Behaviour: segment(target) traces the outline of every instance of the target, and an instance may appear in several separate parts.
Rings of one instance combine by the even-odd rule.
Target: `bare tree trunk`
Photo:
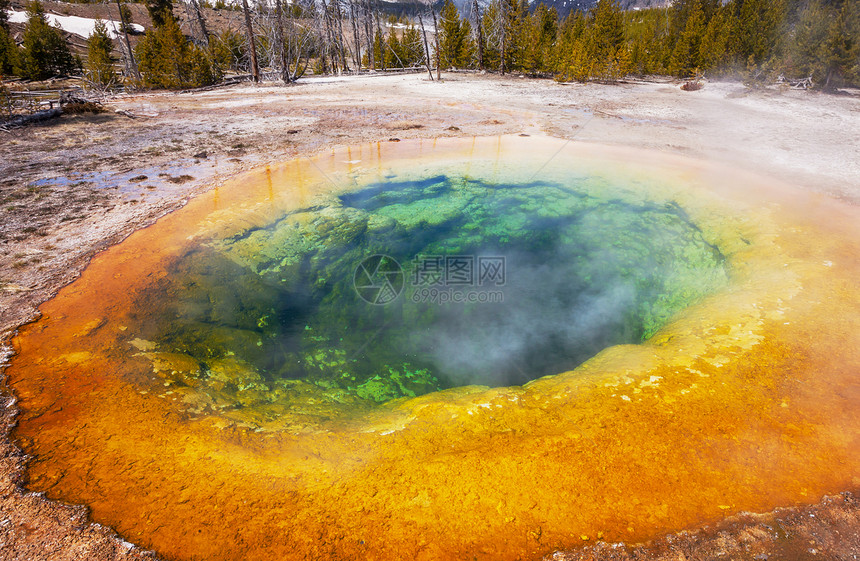
[[[321,0],[324,29],[325,43],[324,56],[328,54],[331,64],[331,70],[340,73],[340,68],[338,68],[337,55],[337,42],[335,38],[335,34],[334,27],[331,20],[331,13],[325,0]]]
[[[191,12],[191,8],[188,1],[180,1],[180,3],[185,12],[186,17],[188,21],[189,31],[189,35],[192,40],[198,45],[195,30],[195,25],[194,18]],[[177,24],[180,24],[181,20],[177,18]]]
[[[305,58],[305,63],[302,67],[302,56],[305,54],[304,43],[309,40],[310,34],[308,33],[303,36],[299,35],[297,38],[295,53],[295,69],[289,79],[294,82],[303,76],[308,67],[308,62]],[[292,12],[290,12],[290,20],[292,20]]]
[[[355,62],[357,71],[360,72],[362,63],[361,60],[361,50],[360,33],[358,25],[356,10],[354,0],[349,0],[350,16],[352,26],[355,51]]]
[[[190,0],[193,8],[196,15],[197,22],[204,40],[207,46],[210,46],[210,42],[209,35],[199,2],[196,0]]]
[[[484,52],[484,44],[482,22],[478,0],[473,0],[473,12],[475,16],[475,22],[477,34],[477,46],[478,66],[482,71],[484,68],[484,62],[483,58]]]
[[[307,68],[308,64],[308,60],[306,58],[304,66],[302,66],[303,50],[300,46],[297,49],[296,57],[295,70],[292,75],[292,81],[295,81],[303,75]]]
[[[282,7],[281,0],[276,0],[276,30],[278,43],[277,47],[279,48],[280,72],[281,80],[285,83],[290,83],[290,78],[289,67],[287,55],[287,50],[286,37],[284,32]]]
[[[139,81],[140,76],[130,43],[128,32],[128,24],[125,20],[120,0],[116,0],[117,5],[119,10],[120,20],[123,32],[127,56],[127,72]]]
[[[436,74],[437,80],[441,80],[441,72],[440,67],[441,61],[440,52],[440,48],[439,31],[435,9],[431,8],[431,12],[433,16],[434,28],[435,44],[436,50],[435,54],[436,62]]]
[[[433,76],[430,64],[431,64],[431,60],[429,50],[429,46],[426,35],[426,28],[424,27],[422,15],[419,10],[419,24],[422,29],[423,40],[425,49],[425,60],[428,73],[431,81],[433,81]]]
[[[365,28],[369,61],[371,69],[376,71],[376,66],[374,48],[374,39],[372,17],[372,11],[370,5],[370,0],[365,0],[364,4],[365,16]]]
[[[500,28],[500,73],[504,76],[506,69],[507,30],[507,0],[500,0],[499,8],[500,6],[500,18],[501,20],[499,30]]]
[[[331,46],[330,39],[329,26],[327,10],[327,6],[325,0],[321,0],[322,8],[322,13],[321,17],[323,45],[321,56],[322,60],[322,67],[323,73],[327,73],[328,67],[326,61],[326,57],[329,55]],[[315,4],[315,14],[317,9]]]
[[[346,41],[343,28],[343,14],[341,6],[341,0],[334,0],[336,9],[335,15],[336,15],[338,27],[338,45],[341,61],[341,67],[343,71],[349,71],[346,54]]]
[[[256,43],[253,30],[250,13],[247,0],[242,0],[242,4],[246,28],[246,32],[248,37],[251,61],[251,72],[254,82],[260,82],[260,76],[256,50]]]
[[[385,56],[385,36],[381,29],[380,18],[380,13],[378,7],[379,6],[375,6],[375,15],[377,34],[379,38],[380,48],[380,63],[382,71],[386,71]]]

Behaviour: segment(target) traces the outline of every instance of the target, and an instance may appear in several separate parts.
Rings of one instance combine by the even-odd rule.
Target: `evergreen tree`
[[[468,21],[462,21],[459,12],[452,0],[445,0],[440,15],[440,36],[439,40],[440,56],[440,63],[443,68],[464,68],[470,66],[473,49],[471,34],[471,27]]]
[[[11,0],[0,0],[0,31],[9,32],[8,19],[8,11],[11,6]]]
[[[577,10],[568,15],[559,29],[554,52],[553,71],[557,73],[557,78],[563,80],[576,79],[576,69],[572,68],[577,51],[581,49],[586,26],[585,18],[582,11]]]
[[[728,49],[731,33],[731,29],[730,10],[721,8],[716,11],[710,19],[702,37],[699,49],[699,63],[702,68],[707,70],[718,68],[727,62]]]
[[[15,73],[15,69],[19,66],[18,57],[18,48],[8,31],[0,28],[0,76],[8,76]]]
[[[385,56],[385,40],[382,33],[375,33],[373,39],[373,61],[381,67],[386,65],[386,63],[383,57]],[[371,61],[369,55],[366,53],[362,62],[367,67],[371,66]],[[315,68],[314,73],[324,73],[328,70],[323,66],[319,71]],[[320,57],[322,64],[325,63],[324,57]]]
[[[531,15],[527,17],[524,33],[523,58],[523,69],[529,72],[543,72],[551,69],[552,51],[558,31],[558,16],[555,8],[549,9],[541,2]]]
[[[402,57],[405,66],[410,67],[417,66],[423,63],[425,57],[421,34],[414,26],[410,24],[405,31],[401,40]]]
[[[13,74],[18,63],[18,48],[11,36],[8,24],[8,10],[10,6],[10,0],[0,0],[0,77]]]
[[[729,49],[738,62],[756,65],[761,65],[775,55],[780,33],[784,31],[785,16],[786,12],[784,0],[732,0],[729,5],[733,13],[732,31]]]
[[[508,71],[522,70],[524,67],[525,35],[524,31],[526,19],[528,12],[528,0],[500,0],[503,8],[504,40],[502,60],[503,70]]]
[[[625,13],[626,35],[629,44],[632,67],[632,71],[642,74],[664,74],[668,72],[666,62],[670,57],[667,21],[669,16],[668,9],[662,8],[651,9]]]
[[[174,19],[172,0],[145,0],[146,7],[152,22],[155,27],[162,27],[170,20]]]
[[[482,14],[482,27],[484,35],[484,68],[497,69],[501,67],[500,51],[501,53],[500,45],[503,33],[501,17],[501,9],[500,0],[492,0]]]
[[[596,55],[601,57],[612,53],[625,43],[624,29],[620,9],[614,0],[598,0],[592,15],[592,31],[591,35]]]
[[[860,0],[843,0],[841,8],[831,22],[826,37],[821,46],[819,58],[823,67],[824,80],[820,87],[825,90],[833,90],[847,78],[856,73],[860,54],[860,12]]]
[[[212,38],[211,45],[213,59],[216,65],[222,68],[228,68],[236,72],[243,71],[247,71],[249,67],[247,63],[249,59],[247,51],[247,43],[242,35],[235,31],[227,29]]]
[[[385,59],[387,68],[404,68],[403,55],[403,50],[399,39],[395,31],[392,29],[389,33],[386,42]]]
[[[593,61],[593,68],[591,72],[591,78],[602,80],[616,80],[627,74],[632,68],[630,54],[626,44],[623,23],[620,9],[614,0],[598,0],[592,15],[590,34],[590,45],[587,46],[586,53]]]
[[[120,30],[127,33],[134,33],[135,31],[133,24],[133,19],[132,13],[129,7],[125,4],[121,4],[120,9],[122,13],[121,19],[124,23],[124,28]]]
[[[196,87],[211,84],[220,79],[218,66],[213,65],[204,50],[190,42],[182,33],[175,19],[169,17],[161,27],[151,30],[138,45],[135,50],[144,85],[149,87],[176,88]]]
[[[674,47],[669,66],[669,72],[674,75],[683,77],[693,74],[700,66],[700,45],[706,29],[705,24],[705,16],[699,0],[692,0],[690,12],[687,17],[684,29]]]
[[[36,0],[27,7],[27,24],[23,35],[22,48],[18,58],[19,65],[17,73],[26,79],[35,80],[42,80],[56,76],[67,75],[79,69],[80,65],[73,56],[59,28],[49,25],[41,3]]]
[[[89,81],[100,86],[107,87],[115,84],[118,80],[114,67],[116,60],[112,55],[113,45],[104,22],[97,19],[93,31],[88,39],[88,53],[86,65],[86,76]]]
[[[824,75],[822,62],[819,58],[822,52],[821,48],[829,32],[830,14],[830,9],[821,2],[816,0],[809,3],[801,12],[791,40],[791,46],[788,51],[785,63],[786,69],[789,75],[801,78],[810,77],[816,82],[820,83]]]

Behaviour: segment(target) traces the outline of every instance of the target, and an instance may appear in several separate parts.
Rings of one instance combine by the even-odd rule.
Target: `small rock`
[[[458,127],[454,126],[450,126],[445,130],[452,131],[458,131],[461,129]]]
[[[145,180],[149,177],[145,175],[139,175],[129,179],[129,182],[140,182]]]
[[[178,184],[182,184],[194,180],[193,176],[183,174],[177,177],[170,177],[166,180],[171,183]]]
[[[400,139],[398,138],[394,138],[394,137],[392,138],[388,138],[389,142],[400,142]]]
[[[206,152],[205,150],[193,155],[194,158],[201,159],[206,159],[208,156],[207,150]]]

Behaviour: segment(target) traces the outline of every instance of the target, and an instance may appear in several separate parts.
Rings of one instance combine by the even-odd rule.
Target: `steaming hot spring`
[[[23,413],[13,435],[32,459],[29,487],[60,500],[88,505],[93,518],[168,559],[525,559],[594,540],[639,541],[734,514],[817,500],[825,493],[846,489],[860,470],[859,310],[860,306],[860,218],[857,209],[736,170],[662,154],[530,136],[389,143],[351,148],[256,171],[202,196],[94,258],[83,276],[42,307],[42,319],[21,329],[9,375]]]

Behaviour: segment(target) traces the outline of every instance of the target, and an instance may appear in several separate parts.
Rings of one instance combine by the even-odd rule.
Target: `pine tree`
[[[553,54],[553,71],[557,74],[556,78],[560,80],[576,79],[573,75],[572,62],[578,49],[581,45],[586,25],[583,12],[578,10],[569,14],[560,27]]]
[[[130,9],[127,5],[123,4],[119,7],[122,13],[120,18],[124,23],[124,27],[121,31],[129,33],[134,33],[135,31],[133,24],[133,17],[132,13]]]
[[[664,8],[653,8],[636,12],[626,12],[625,19],[627,25],[625,34],[629,43],[632,63],[632,71],[642,74],[664,74],[668,73],[666,61],[670,58],[671,51],[668,46],[670,42],[668,32],[667,22],[669,15],[669,10]]]
[[[151,20],[155,27],[162,27],[170,20],[174,19],[172,0],[145,0],[145,4]]]
[[[392,29],[389,33],[386,42],[385,59],[387,68],[404,68],[403,55],[403,50],[399,39],[395,31]]]
[[[532,14],[528,16],[524,27],[523,64],[523,69],[531,73],[547,71],[551,68],[551,52],[558,30],[558,17],[555,8],[549,9],[541,2]]]
[[[97,19],[93,31],[88,39],[88,53],[86,65],[86,76],[89,81],[99,86],[106,87],[113,85],[118,81],[114,66],[116,59],[112,56],[113,44],[104,22]]]
[[[590,77],[601,80],[616,80],[627,74],[632,66],[630,54],[625,39],[623,21],[620,9],[614,0],[599,0],[592,15],[590,34],[590,44],[586,54],[593,60],[593,69]]]
[[[10,6],[10,0],[0,0],[0,77],[12,75],[18,63],[18,48],[11,36],[8,24],[8,10]]]
[[[382,33],[375,33],[373,39],[373,61],[381,67],[385,64],[384,58],[385,46],[385,40]],[[371,66],[371,59],[367,53],[362,63],[366,66]]]
[[[27,7],[27,25],[23,35],[23,48],[19,55],[19,67],[17,73],[26,79],[35,80],[43,80],[51,77],[69,74],[79,69],[79,65],[73,56],[59,28],[49,25],[41,3],[36,0]]]
[[[699,63],[702,68],[708,70],[718,68],[727,62],[728,49],[731,32],[730,13],[728,9],[720,8],[713,14],[708,23],[701,40],[699,47]]]
[[[470,66],[473,50],[471,34],[471,27],[468,21],[463,21],[460,16],[459,11],[451,0],[445,0],[440,15],[440,63],[443,68],[464,68]]]
[[[528,12],[528,0],[501,0],[504,10],[503,17],[504,27],[503,64],[506,71],[522,70],[524,66],[524,55],[526,40],[524,31],[526,19]]]
[[[8,11],[11,6],[11,0],[0,0],[0,31],[4,31],[9,32],[8,19]]]
[[[6,30],[0,28],[0,77],[12,75],[19,64],[18,59],[18,48],[11,36]]]
[[[482,15],[482,27],[484,35],[484,51],[483,55],[485,68],[493,69],[497,69],[501,67],[500,52],[500,45],[503,31],[502,28],[500,0],[492,0],[490,4],[486,7]]]
[[[756,65],[760,65],[776,54],[776,47],[785,22],[786,9],[784,0],[733,0],[730,4],[733,14],[733,26],[729,48],[730,52],[738,62]]]
[[[599,57],[614,53],[624,42],[624,29],[620,9],[614,0],[599,0],[593,12],[592,21],[592,39],[595,49],[595,54]]]
[[[828,34],[831,10],[823,5],[820,1],[816,0],[808,4],[799,15],[799,20],[795,27],[789,51],[785,62],[787,73],[791,76],[800,78],[811,77],[816,83],[820,83],[824,77],[823,66],[820,56],[822,52],[821,48]]]
[[[228,68],[236,72],[248,69],[242,64],[248,59],[247,50],[247,43],[242,35],[235,31],[227,29],[213,37],[211,44],[212,55],[216,65],[222,68]]]
[[[692,0],[690,12],[688,15],[684,29],[673,50],[668,71],[674,75],[683,77],[693,74],[700,66],[700,46],[705,30],[705,16],[699,0]]]
[[[860,23],[858,23],[860,6],[860,0],[843,0],[843,4],[830,24],[826,38],[820,48],[821,52],[819,57],[823,66],[824,80],[820,87],[827,91],[834,90],[844,79],[849,77],[856,72],[860,53]]]
[[[162,26],[147,33],[135,50],[144,86],[167,88],[179,88],[201,86],[211,84],[219,79],[219,69],[211,63],[204,50],[192,43],[183,35],[175,19],[167,18]]]
[[[417,28],[410,24],[404,32],[401,42],[401,48],[403,53],[402,57],[405,66],[410,67],[421,65],[424,59],[424,50],[421,35]]]

